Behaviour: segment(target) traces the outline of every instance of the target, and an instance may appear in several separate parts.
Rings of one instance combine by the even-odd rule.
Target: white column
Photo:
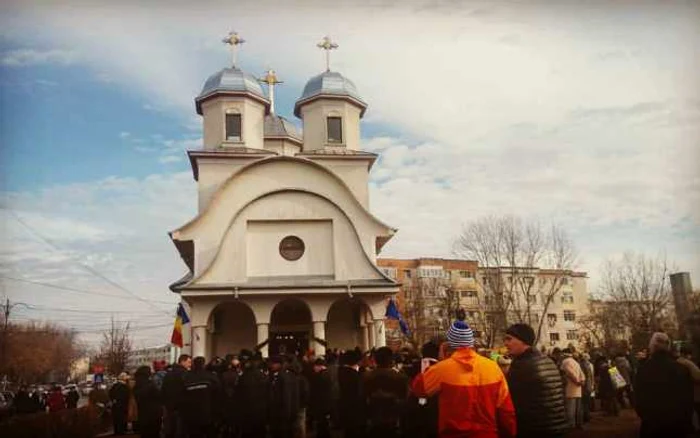
[[[361,344],[363,351],[366,351],[370,349],[370,343],[368,326],[363,324],[360,328],[361,332],[361,336],[362,344]]]
[[[269,338],[269,323],[257,323],[257,344],[260,344],[265,341]],[[264,358],[268,357],[269,353],[269,342],[259,350]]]
[[[325,331],[325,321],[313,321],[313,334],[314,338],[317,338],[324,341],[326,340]],[[314,348],[316,356],[326,355],[326,350],[324,345],[314,339]]]
[[[367,329],[369,337],[369,341],[368,350],[370,350],[375,347],[376,347],[376,333],[373,322],[367,322]]]
[[[383,319],[379,320],[375,320],[374,325],[376,333],[375,345],[377,348],[386,346],[386,338],[385,333],[384,320]]]
[[[207,350],[207,326],[194,326],[192,329],[192,356],[195,357],[201,356],[206,358]]]

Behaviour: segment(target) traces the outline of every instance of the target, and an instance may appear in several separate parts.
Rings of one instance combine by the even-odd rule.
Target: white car
[[[74,389],[77,391],[79,391],[79,389],[77,385],[75,384],[68,384],[64,386],[63,385],[62,392],[65,397],[72,389]]]

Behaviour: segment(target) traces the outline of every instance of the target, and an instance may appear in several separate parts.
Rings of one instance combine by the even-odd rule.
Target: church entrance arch
[[[269,352],[270,355],[288,354],[297,354],[305,352],[309,348],[312,337],[312,319],[311,312],[306,302],[300,299],[294,298],[288,298],[277,303],[272,312],[270,321]]]
[[[367,321],[371,321],[371,313],[369,308],[365,302],[361,299],[356,297],[350,298],[346,297],[335,301],[329,309],[326,326],[326,336],[328,348],[335,349],[352,349],[359,346],[362,350],[368,350],[370,346]]]
[[[248,305],[240,301],[233,302],[225,302],[218,305],[212,312],[210,317],[211,339],[211,350],[214,356],[224,357],[227,353],[236,354],[243,348],[252,349],[257,343],[256,319],[252,310]]]

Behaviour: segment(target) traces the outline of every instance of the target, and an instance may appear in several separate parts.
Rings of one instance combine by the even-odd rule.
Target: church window
[[[229,141],[234,141],[238,142],[242,140],[241,131],[241,114],[226,114],[226,139]]]
[[[328,143],[342,143],[342,117],[327,117],[327,123]]]
[[[295,236],[287,236],[280,242],[279,249],[280,255],[285,259],[289,261],[295,261],[301,258],[305,251],[305,246],[303,241],[299,237]]]

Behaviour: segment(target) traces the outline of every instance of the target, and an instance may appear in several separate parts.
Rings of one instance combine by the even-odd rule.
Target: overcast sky
[[[233,28],[246,39],[239,58],[242,69],[257,75],[273,67],[284,82],[277,90],[277,112],[300,125],[291,112],[306,80],[324,70],[324,57],[315,44],[328,33],[341,47],[331,55],[331,68],[352,79],[369,105],[362,127],[362,148],[382,156],[371,172],[371,209],[378,217],[400,230],[381,255],[405,257],[450,256],[450,244],[462,223],[489,214],[514,214],[560,224],[572,234],[582,258],[577,268],[588,272],[593,293],[602,261],[630,250],[654,256],[665,253],[679,270],[691,271],[695,285],[700,285],[700,11],[697,3],[588,2],[583,6],[536,3],[527,5],[447,2],[432,7],[415,2],[373,2],[376,6],[330,6],[324,2],[286,3],[283,7],[264,2],[169,2],[167,6],[130,6],[130,2],[62,2],[62,6],[21,0],[0,5],[0,170],[2,177],[0,256],[1,294],[34,307],[14,309],[15,320],[47,318],[76,328],[93,341],[112,315],[137,327],[134,333],[138,346],[168,341],[177,299],[166,287],[186,270],[166,233],[196,215],[196,189],[184,150],[201,147],[201,122],[192,101],[209,75],[229,64],[230,54],[220,39]],[[55,289],[36,282],[73,289]]]

